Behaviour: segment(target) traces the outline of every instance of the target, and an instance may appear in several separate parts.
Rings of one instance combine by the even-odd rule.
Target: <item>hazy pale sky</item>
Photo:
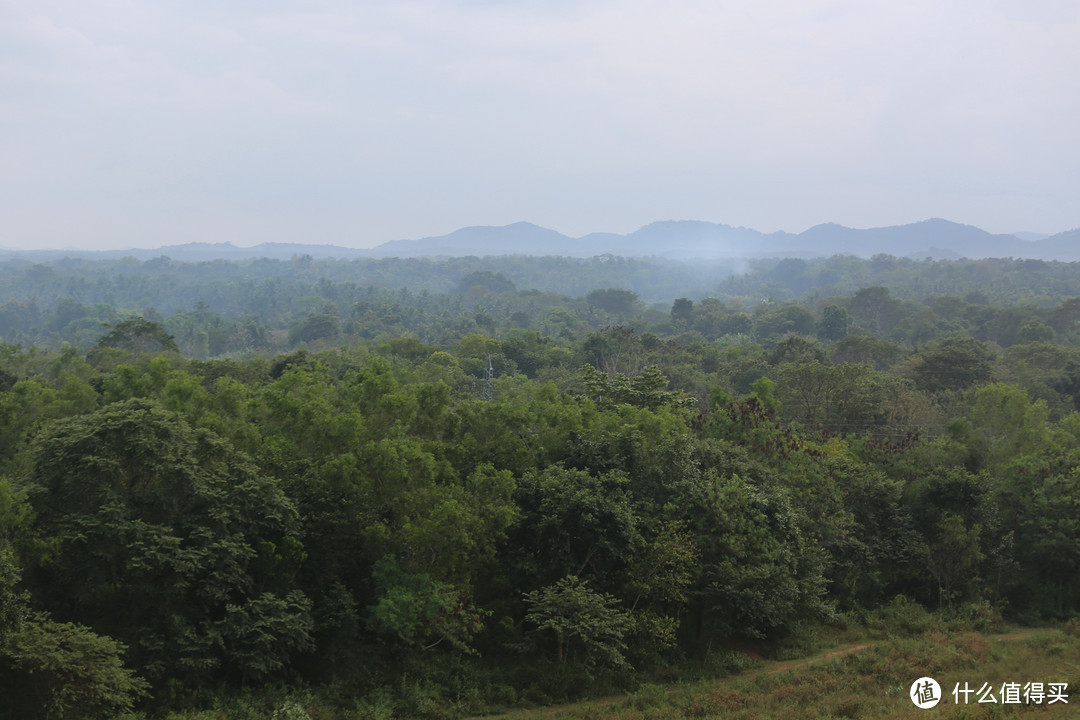
[[[1058,232],[1080,226],[1080,4],[1074,0],[739,0],[574,0],[423,0],[412,2],[242,0],[196,3],[174,0],[0,0],[0,247],[147,247],[186,242],[304,242],[366,247],[390,240],[444,234],[460,227],[529,221],[575,236],[597,231],[628,232],[654,220],[693,219],[797,233],[823,221],[868,228],[940,217],[998,232]]]

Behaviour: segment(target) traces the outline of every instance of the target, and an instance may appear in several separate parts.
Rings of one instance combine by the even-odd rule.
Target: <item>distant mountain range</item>
[[[775,257],[824,257],[841,254],[866,258],[882,253],[902,257],[943,259],[1001,257],[1080,261],[1080,228],[1048,237],[1034,233],[992,234],[975,227],[936,218],[907,225],[857,230],[834,224],[822,224],[798,234],[784,232],[764,233],[752,229],[698,221],[658,221],[629,234],[595,233],[575,238],[526,222],[497,227],[467,227],[439,237],[392,241],[368,250],[327,245],[267,243],[245,248],[229,244],[190,243],[149,250],[139,249],[104,251],[57,250],[25,251],[0,251],[0,258],[18,257],[36,261],[73,257],[149,259],[164,256],[180,261],[235,260],[263,257],[281,260],[304,254],[317,258],[365,258],[512,255],[591,257],[608,254],[627,257],[654,256],[680,260]]]

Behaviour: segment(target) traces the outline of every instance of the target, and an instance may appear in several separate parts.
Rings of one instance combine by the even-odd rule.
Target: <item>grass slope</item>
[[[933,718],[1080,717],[1080,637],[1054,628],[998,634],[932,632],[916,637],[846,645],[808,658],[778,662],[760,662],[748,671],[725,679],[667,687],[648,684],[629,695],[529,711],[518,711],[498,716],[499,720],[695,720],[709,718],[740,720],[852,718]],[[967,704],[955,704],[952,688],[966,684],[976,691],[988,682],[999,701],[1002,682],[1068,683],[1069,704],[977,704],[977,693],[970,696]],[[939,681],[944,697],[936,708],[918,709],[907,696],[912,682],[925,675]]]

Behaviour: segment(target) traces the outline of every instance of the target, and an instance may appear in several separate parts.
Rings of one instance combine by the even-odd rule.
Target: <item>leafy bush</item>
[[[55,622],[42,614],[18,624],[16,629],[8,633],[0,647],[0,718],[7,720],[31,720],[38,718],[62,717],[66,720],[113,718],[117,713],[131,710],[137,700],[147,695],[148,684],[123,666],[122,657],[126,649],[123,644],[76,624]]]

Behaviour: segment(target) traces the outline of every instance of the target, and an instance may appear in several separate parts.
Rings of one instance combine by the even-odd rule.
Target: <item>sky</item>
[[[210,4],[167,0],[0,0],[0,248],[150,248],[186,242],[298,242],[370,247],[390,240],[442,235],[464,226],[531,222],[575,237],[592,232],[628,233],[652,221],[689,219],[796,233],[823,222],[873,228],[939,217],[997,232],[1031,231],[1051,234],[1080,227],[1080,4],[1074,0],[707,0],[416,0],[219,0]]]

